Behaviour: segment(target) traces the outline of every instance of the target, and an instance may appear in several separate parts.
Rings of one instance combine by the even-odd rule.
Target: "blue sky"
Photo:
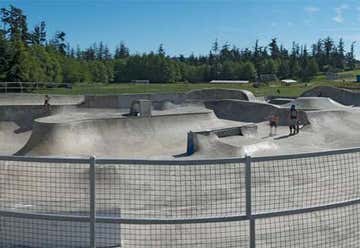
[[[293,0],[240,0],[236,1],[224,0],[170,0],[166,1],[152,0],[145,1],[135,0],[36,0],[0,0],[0,6],[5,7],[12,4],[23,9],[28,17],[29,27],[43,20],[47,23],[48,34],[53,35],[57,29],[66,32],[68,41],[74,46],[78,45],[82,48],[87,47],[96,41],[104,41],[112,50],[121,41],[125,42],[132,52],[147,52],[158,49],[159,43],[163,43],[167,53],[173,55],[205,54],[209,51],[212,42],[216,39],[221,43],[228,42],[241,48],[252,47],[257,38],[262,45],[267,45],[272,37],[277,37],[279,41],[289,48],[293,40],[309,45],[319,38],[330,36],[336,39],[343,37],[348,47],[352,41],[358,41],[358,52],[360,56],[360,1],[315,0],[311,1]]]

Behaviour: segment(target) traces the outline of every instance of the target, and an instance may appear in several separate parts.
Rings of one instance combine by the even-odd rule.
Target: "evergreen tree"
[[[277,39],[275,38],[274,37],[271,41],[271,43],[269,45],[271,56],[274,60],[275,59],[279,58],[280,54],[280,50],[278,45],[277,43]]]
[[[158,54],[161,56],[165,56],[165,51],[163,45],[164,44],[160,44],[158,50]]]
[[[38,45],[44,45],[46,41],[46,25],[44,21],[43,21],[39,24],[41,25],[36,25],[34,28],[34,30],[31,35],[31,40],[33,44]]]
[[[50,45],[54,46],[61,54],[65,55],[66,53],[66,47],[65,36],[66,36],[65,32],[61,31],[57,31],[54,38],[50,41]]]
[[[290,77],[291,71],[290,73],[290,68],[289,61],[287,60],[281,60],[280,64],[279,65],[278,71],[278,75],[280,79],[284,79]]]
[[[357,42],[352,42],[350,49],[351,50],[347,53],[346,58],[346,62],[347,66],[350,70],[354,70],[356,65],[355,52],[355,43]]]
[[[95,43],[82,51],[78,45],[75,49],[66,42],[64,32],[57,32],[54,38],[50,41],[46,41],[46,26],[44,21],[37,25],[28,34],[27,18],[21,9],[11,6],[0,10],[2,25],[0,31],[0,81],[40,81],[76,83],[81,82],[128,82],[134,79],[147,79],[153,82],[173,82],[184,80],[191,82],[205,82],[213,79],[246,80],[255,80],[257,74],[275,74],[280,78],[297,78],[307,82],[320,72],[350,70],[355,69],[360,63],[355,57],[355,42],[351,44],[349,52],[345,51],[345,45],[342,38],[336,45],[331,37],[320,39],[310,46],[311,52],[306,46],[293,42],[292,47],[289,51],[274,38],[264,47],[260,46],[257,39],[252,49],[246,48],[241,49],[227,42],[221,45],[216,38],[208,54],[197,56],[193,54],[187,57],[183,55],[170,57],[166,55],[163,44],[161,43],[156,53],[131,55],[125,43],[121,42],[113,55],[103,42]]]
[[[9,45],[7,41],[4,36],[4,33],[0,31],[0,81],[1,81],[5,80],[6,76],[6,74],[9,68],[9,64],[11,56]]]
[[[327,37],[324,41],[324,51],[325,59],[324,61],[326,65],[332,64],[331,63],[331,57],[333,52],[334,44],[333,40],[329,37]]]
[[[130,53],[129,55],[129,49],[124,42],[121,42],[119,46],[116,48],[114,58],[117,59],[123,59],[129,57]]]
[[[217,39],[213,42],[212,49],[213,50],[211,50],[215,56],[218,55],[219,49],[219,44]]]
[[[344,42],[342,38],[339,41],[339,43],[337,49],[336,57],[334,58],[335,60],[335,66],[340,69],[343,70],[345,67],[345,53]]]
[[[29,40],[29,37],[26,17],[21,9],[17,8],[12,5],[10,5],[9,9],[3,8],[2,7],[0,11],[1,13],[1,19],[4,25],[5,29],[4,28],[5,33],[12,41],[16,42],[20,40],[25,44],[27,44]]]
[[[252,62],[247,61],[249,62],[245,62],[242,66],[242,74],[240,78],[238,79],[249,80],[255,80],[256,78],[256,71],[255,67]]]
[[[6,80],[14,82],[26,82],[37,81],[37,79],[41,78],[41,69],[34,59],[29,53],[24,45],[21,41],[15,41],[12,46],[14,46],[11,48],[15,51],[10,61],[9,65],[9,69],[6,76]]]

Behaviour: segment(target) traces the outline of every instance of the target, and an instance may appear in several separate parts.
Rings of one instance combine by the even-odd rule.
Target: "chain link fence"
[[[360,148],[346,150],[284,156],[209,160],[172,160],[166,161],[138,160],[51,158],[0,157],[0,247],[13,248],[88,247],[273,247],[355,247],[360,241]]]

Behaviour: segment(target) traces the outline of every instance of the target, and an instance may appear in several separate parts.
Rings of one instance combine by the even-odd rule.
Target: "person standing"
[[[45,95],[44,98],[44,105],[45,111],[49,111],[50,109],[50,99],[49,95]]]
[[[299,132],[298,123],[298,112],[295,107],[295,105],[291,105],[291,107],[289,113],[289,123],[290,135],[291,135],[295,134]]]
[[[277,114],[276,113],[272,113],[269,117],[269,121],[270,129],[269,136],[271,136],[276,135],[277,131],[278,121],[279,123],[279,118]],[[274,128],[274,132],[273,134],[273,130]]]

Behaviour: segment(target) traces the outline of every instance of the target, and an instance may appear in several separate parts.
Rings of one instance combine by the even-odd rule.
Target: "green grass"
[[[274,83],[267,86],[263,86],[256,88],[251,84],[220,84],[198,83],[188,83],[148,84],[113,83],[109,84],[94,83],[90,84],[75,84],[72,89],[55,88],[51,89],[41,89],[34,92],[34,93],[49,94],[80,95],[88,94],[93,95],[121,94],[142,93],[172,93],[176,92],[179,93],[186,92],[191,90],[209,88],[241,89],[249,90],[257,96],[267,96],[271,95],[288,96],[299,96],[305,91],[317,86],[329,86],[342,87],[356,89],[360,89],[360,84],[358,83],[348,81],[344,83],[342,80],[338,81],[327,81],[324,75],[319,75],[308,84],[300,83],[294,85],[288,86],[281,85],[280,83]],[[354,76],[360,73],[360,71],[353,71]],[[279,95],[276,90],[281,90]]]
[[[71,89],[64,89],[60,88],[52,89],[43,89],[35,91],[33,93],[52,94],[63,94],[67,95],[71,94],[75,95],[77,94],[81,95],[86,94],[103,94],[148,93],[166,93],[175,92],[179,93],[186,92],[191,90],[209,88],[241,89],[252,91],[256,96],[273,95],[277,95],[277,89],[279,89],[282,96],[295,96],[310,88],[308,84],[306,88],[303,83],[295,86],[287,86],[289,87],[279,85],[263,86],[255,88],[250,84],[245,85],[233,84],[220,84],[198,83],[194,84],[184,83],[155,84],[146,85],[121,83],[117,84],[113,83],[114,84],[98,84],[76,85]]]

